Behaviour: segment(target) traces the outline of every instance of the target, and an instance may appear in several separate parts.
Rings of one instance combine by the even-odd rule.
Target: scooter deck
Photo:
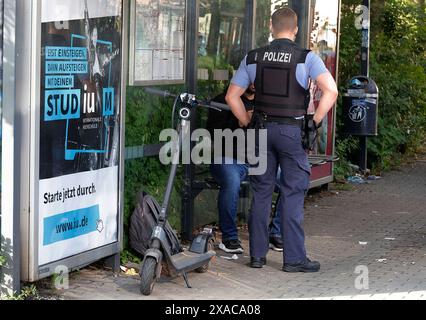
[[[205,265],[209,262],[210,259],[216,255],[215,251],[211,250],[203,254],[194,253],[189,251],[185,251],[175,255],[171,256],[171,262],[177,274],[178,273],[189,272]]]

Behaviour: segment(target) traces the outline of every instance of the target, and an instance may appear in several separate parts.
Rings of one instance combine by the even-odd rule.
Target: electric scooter
[[[172,276],[182,275],[188,288],[191,288],[188,281],[187,273],[194,270],[199,273],[203,273],[207,271],[211,260],[214,256],[212,230],[206,228],[199,234],[195,238],[192,242],[189,250],[175,254],[171,254],[166,233],[164,228],[168,217],[168,212],[172,190],[175,178],[182,146],[182,138],[189,135],[191,114],[196,107],[201,106],[218,110],[229,110],[228,106],[217,103],[203,104],[199,102],[193,94],[184,93],[177,96],[168,92],[146,87],[146,92],[164,97],[171,97],[175,99],[174,111],[178,102],[180,106],[178,113],[180,121],[177,127],[178,136],[178,140],[174,143],[173,158],[170,172],[165,193],[158,220],[158,224],[154,229],[151,238],[151,243],[149,248],[146,252],[141,267],[141,276],[140,289],[142,294],[149,296],[152,292],[155,284],[161,275],[163,260]]]

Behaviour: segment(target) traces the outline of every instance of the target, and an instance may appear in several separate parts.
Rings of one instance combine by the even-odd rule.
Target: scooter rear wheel
[[[149,295],[152,293],[156,280],[156,275],[157,261],[155,258],[151,257],[147,257],[143,264],[141,272],[140,290],[143,295]]]
[[[211,258],[208,263],[194,270],[198,273],[203,273],[207,272],[210,267],[211,262]],[[212,239],[210,239],[207,244],[206,252],[207,251],[214,250],[214,240]]]

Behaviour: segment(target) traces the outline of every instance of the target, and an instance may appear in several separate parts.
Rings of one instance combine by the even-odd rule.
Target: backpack
[[[153,230],[158,223],[158,220],[161,208],[155,198],[143,191],[138,194],[136,207],[130,219],[129,235],[130,245],[134,250],[143,256],[149,248]],[[176,254],[182,251],[182,248],[178,237],[170,225],[168,221],[167,221],[164,227],[166,234],[168,243],[168,247],[172,255]]]

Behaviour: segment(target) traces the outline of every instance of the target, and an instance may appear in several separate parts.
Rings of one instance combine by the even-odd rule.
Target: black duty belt
[[[302,127],[304,120],[304,118],[301,118],[297,119],[293,117],[282,117],[270,116],[266,116],[265,122],[271,122],[281,124],[296,125]]]

